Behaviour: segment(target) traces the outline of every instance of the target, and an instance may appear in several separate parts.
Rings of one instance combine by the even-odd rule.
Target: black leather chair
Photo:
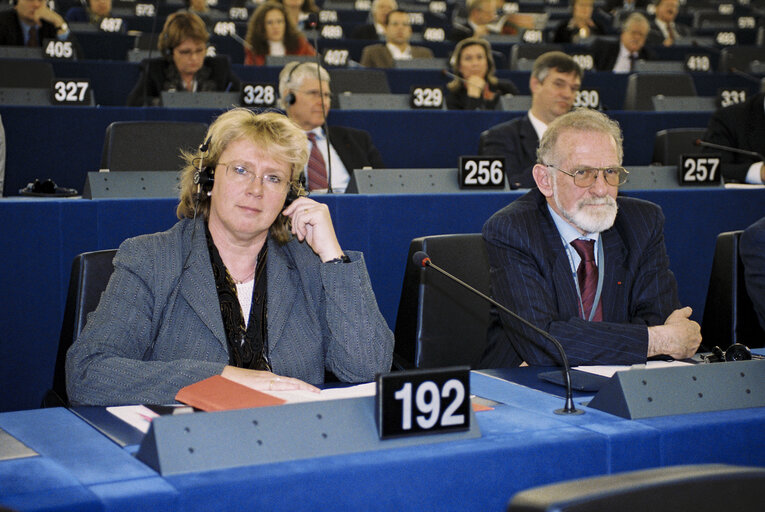
[[[763,507],[762,489],[765,484],[765,468],[733,466],[722,464],[699,464],[634,471],[597,477],[585,478],[537,487],[516,493],[508,505],[507,512],[636,512],[640,511],[663,512],[687,511],[700,512],[717,512],[725,510],[734,510],[738,512],[750,512],[761,511]]]
[[[199,122],[131,121],[112,122],[106,129],[101,162],[101,168],[113,171],[179,171],[184,164],[180,154],[181,148],[192,152],[202,143],[206,134],[207,124]]]
[[[719,62],[719,72],[724,73],[732,72],[732,69],[748,73],[751,72],[751,66],[756,61],[761,63],[765,61],[765,48],[758,46],[733,46],[724,48],[721,50]]]
[[[672,96],[698,96],[692,77],[689,73],[649,73],[633,73],[629,76],[625,95],[624,110],[654,111],[652,97],[657,95]]]
[[[489,303],[451,281],[436,271],[419,267],[412,262],[412,256],[418,251],[425,251],[436,265],[484,293],[489,295],[489,271],[485,245],[480,234],[471,234],[455,234],[423,237],[412,240],[409,251],[395,329],[394,365],[399,369],[420,368],[431,368],[455,365],[469,365],[476,368],[486,345],[486,332],[489,320]]]
[[[73,260],[67,297],[55,366],[52,388],[46,392],[42,402],[42,407],[67,407],[69,403],[66,390],[65,367],[66,353],[85,325],[88,313],[92,312],[96,307],[113,271],[112,263],[116,250],[112,249],[84,253],[77,255]]]
[[[758,319],[745,285],[743,264],[739,255],[739,241],[742,230],[718,234],[701,328],[704,347],[708,349],[716,345],[724,350],[734,343],[741,343],[751,348],[765,346],[765,333],[759,325]]]
[[[329,70],[331,81],[331,87],[333,94],[340,95],[345,92],[355,93],[378,94],[390,94],[391,92],[385,71],[372,69],[344,69],[336,68]]]
[[[679,159],[682,154],[700,153],[702,149],[694,144],[697,139],[703,138],[706,128],[701,128],[680,128],[666,129],[658,131],[655,136],[652,163],[664,165],[679,165]]]

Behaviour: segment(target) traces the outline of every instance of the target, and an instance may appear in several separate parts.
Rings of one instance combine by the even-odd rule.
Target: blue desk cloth
[[[561,406],[561,398],[531,388],[473,373],[470,391],[504,403],[476,415],[483,437],[476,439],[187,474],[162,478],[66,410],[53,409],[0,414],[0,426],[38,452],[41,456],[0,462],[0,504],[24,510],[162,510],[166,512],[208,510],[376,510],[503,511],[512,494],[533,486],[576,478],[669,465],[711,462],[765,466],[765,408],[675,416],[634,422],[589,409],[581,416],[556,416],[552,411]],[[724,430],[726,443],[713,442]]]
[[[4,299],[0,314],[0,411],[38,408],[45,391],[51,384],[72,259],[76,254],[93,250],[115,248],[126,238],[167,229],[175,223],[175,199],[93,200],[0,199],[0,259],[0,286]],[[409,244],[414,237],[436,234],[479,232],[486,218],[523,193],[509,192],[415,195],[313,195],[318,200],[329,205],[340,244],[345,248],[363,251],[378,304],[390,327],[394,328]],[[719,232],[743,229],[761,217],[765,211],[765,192],[761,189],[689,189],[632,192],[628,195],[649,200],[662,206],[666,219],[665,232],[671,268],[678,280],[681,302],[694,308],[694,319],[701,321],[716,237]]]

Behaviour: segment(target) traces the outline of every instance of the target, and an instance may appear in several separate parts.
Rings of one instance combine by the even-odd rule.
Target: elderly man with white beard
[[[699,325],[690,319],[691,308],[680,308],[675,278],[669,268],[663,233],[664,218],[660,206],[642,200],[617,196],[619,186],[625,182],[628,172],[621,166],[623,154],[622,135],[618,124],[599,112],[581,108],[557,118],[548,127],[540,143],[533,175],[537,187],[493,215],[483,227],[491,274],[491,289],[494,299],[560,340],[572,365],[593,364],[637,364],[653,357],[689,358],[695,353],[701,341]],[[530,365],[555,366],[562,364],[553,345],[540,335],[504,313],[492,310],[482,368],[513,367],[525,362]]]

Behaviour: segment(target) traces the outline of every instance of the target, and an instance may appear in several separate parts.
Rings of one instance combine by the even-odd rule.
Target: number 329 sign
[[[386,438],[467,430],[470,428],[470,408],[469,367],[463,366],[429,370],[416,370],[390,373],[378,376],[376,399],[377,421],[380,438]]]

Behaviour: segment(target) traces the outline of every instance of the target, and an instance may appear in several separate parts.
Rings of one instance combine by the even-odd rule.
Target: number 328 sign
[[[469,366],[425,370],[400,371],[378,376],[376,397],[377,421],[380,438],[386,438],[467,430],[470,428],[470,409]]]

